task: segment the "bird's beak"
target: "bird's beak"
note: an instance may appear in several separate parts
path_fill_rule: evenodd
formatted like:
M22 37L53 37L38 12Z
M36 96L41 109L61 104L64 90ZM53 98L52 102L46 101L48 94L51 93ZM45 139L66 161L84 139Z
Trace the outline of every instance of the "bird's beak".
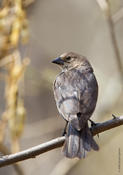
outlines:
M51 62L53 63L61 65L64 65L64 61L60 58L62 57L59 57L55 59Z

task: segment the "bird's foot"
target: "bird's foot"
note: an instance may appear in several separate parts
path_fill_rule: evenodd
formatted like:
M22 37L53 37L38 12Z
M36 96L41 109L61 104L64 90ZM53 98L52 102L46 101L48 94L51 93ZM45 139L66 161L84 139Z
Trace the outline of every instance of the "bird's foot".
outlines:
M66 134L66 130L63 130L62 135L63 136L67 135Z
M65 136L67 132L66 133L68 122L67 120L63 131L62 136Z
M89 120L91 124L91 127L93 127L97 125L98 123L95 122L90 119Z
M89 120L91 123L91 127L95 127L98 123L95 122L90 119ZM99 139L99 134L97 134L97 135Z

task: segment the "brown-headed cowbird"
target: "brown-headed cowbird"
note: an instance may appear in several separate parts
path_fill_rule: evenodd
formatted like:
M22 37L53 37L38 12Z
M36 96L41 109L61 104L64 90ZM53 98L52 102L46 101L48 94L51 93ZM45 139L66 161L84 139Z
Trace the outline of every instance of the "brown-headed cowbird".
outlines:
M91 149L98 150L99 148L92 136L91 132L88 126L88 121L92 114L95 108L97 100L98 92L98 85L95 77L93 71L93 69L89 62L85 57L75 53L71 52L63 54L61 56L52 61L52 62L57 64L62 68L62 72L58 75L54 83L54 94L56 102L57 107L60 114L68 123L67 129L66 140L64 144L63 151L65 156L69 158L73 158L76 157L80 158L85 157L85 151L90 151Z

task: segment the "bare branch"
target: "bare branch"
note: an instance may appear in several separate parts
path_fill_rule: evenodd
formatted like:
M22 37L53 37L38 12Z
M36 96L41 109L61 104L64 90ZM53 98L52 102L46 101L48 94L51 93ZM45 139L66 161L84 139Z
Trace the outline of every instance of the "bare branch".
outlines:
M47 142L31 148L25 150L17 153L4 156L0 158L0 167L6 166L17 162L31 158L35 158L36 156L49 151L54 149L57 148L61 147L64 143L65 139L65 136L62 136ZM93 136L100 133L118 126L123 125L123 116L119 116L121 117L114 118L105 122L96 124L96 125L90 128L93 135Z
M6 155L11 153L10 152L7 148L3 143L0 143L0 156ZM17 175L24 175L24 172L22 168L19 164L14 164L12 165Z
M105 121L107 122L100 123L95 126L91 128L91 133L92 131L93 136L100 133L113 128L117 127L121 125L123 125L123 116L119 116L121 117L116 117L115 119L115 117L111 120Z

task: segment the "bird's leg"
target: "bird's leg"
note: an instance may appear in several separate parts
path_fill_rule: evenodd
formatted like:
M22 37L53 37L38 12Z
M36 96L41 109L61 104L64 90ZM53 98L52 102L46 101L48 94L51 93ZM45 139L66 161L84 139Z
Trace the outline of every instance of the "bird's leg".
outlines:
M65 136L66 135L66 131L68 123L68 122L67 120L63 131L62 136Z
M98 123L95 122L90 119L89 120L91 124L91 127L96 126Z
M89 120L91 123L91 127L93 127L97 125L98 123L95 122L90 119ZM97 135L99 139L99 134L97 134Z

